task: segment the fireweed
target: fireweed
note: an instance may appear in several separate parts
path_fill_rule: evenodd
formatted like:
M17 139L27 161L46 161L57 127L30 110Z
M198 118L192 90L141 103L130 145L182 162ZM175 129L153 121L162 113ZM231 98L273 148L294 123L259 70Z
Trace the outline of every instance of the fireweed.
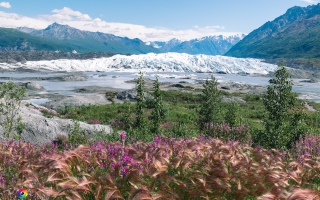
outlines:
M287 194L287 192L298 188L312 188L319 191L318 186L313 181L320 176L320 163L317 157L301 157L302 163L289 154L284 157L284 152L276 150L267 150L260 147L253 148L246 144L242 144L238 141L224 142L202 134L198 137L190 138L173 138L156 135L151 142L142 142L126 143L127 136L124 132L119 136L120 142L99 141L85 146L70 147L58 152L56 143L49 143L40 147L29 144L19 143L12 141L5 143L0 143L0 160L5 162L0 162L1 175L0 199L16 199L16 194L12 192L22 187L27 189L31 199L128 199L238 199L243 199L248 196L257 198L263 196L272 196L279 198Z
M320 136L318 135L314 135L306 134L305 137L300 136L299 138L292 149L292 153L295 157L296 155L297 160L303 160L303 157L316 157L320 156Z
M220 139L226 142L231 141L239 141L245 143L246 143L250 142L251 138L249 131L249 127L246 125L242 125L234 127L232 127L227 123L213 124L215 123L205 123L204 128L205 126L205 133L209 136Z

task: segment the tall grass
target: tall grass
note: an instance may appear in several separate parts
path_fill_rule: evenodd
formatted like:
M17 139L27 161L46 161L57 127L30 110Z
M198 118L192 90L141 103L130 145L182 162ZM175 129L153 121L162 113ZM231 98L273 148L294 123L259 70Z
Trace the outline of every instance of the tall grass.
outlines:
M248 145L237 142L226 142L202 135L192 138L173 138L156 135L151 142L133 142L124 132L119 135L119 142L111 142L103 141L92 143L91 145L65 146L62 150L58 150L58 144L52 143L38 147L31 144L17 143L13 141L5 143L0 143L0 159L5 162L0 162L1 175L0 180L0 199L16 199L15 191L22 186L28 190L30 199L149 199L251 199L273 197L273 199L289 198L290 192L297 192L296 188L310 188L315 191L319 191L318 181L320 177L320 164L318 156L301 156L298 161L289 152L282 152L274 149L269 150L258 147L253 148Z

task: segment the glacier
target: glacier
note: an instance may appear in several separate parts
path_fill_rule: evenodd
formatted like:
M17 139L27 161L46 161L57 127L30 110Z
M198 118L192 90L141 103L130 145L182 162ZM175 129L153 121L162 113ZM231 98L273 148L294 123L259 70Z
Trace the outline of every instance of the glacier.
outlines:
M163 53L159 54L149 53L148 54L130 55L117 55L105 58L96 58L85 60L71 60L64 59L58 60L28 61L24 63L17 63L13 64L5 63L0 63L0 68L7 70L14 70L18 68L37 70L42 71L46 70L55 71L66 71L70 72L83 71L81 72L90 71L119 72L184 72L207 73L213 73L242 74L267 74L276 70L277 66L272 64L264 63L262 59L242 58L238 58L223 56L212 56L200 54L196 55L191 55L183 53Z

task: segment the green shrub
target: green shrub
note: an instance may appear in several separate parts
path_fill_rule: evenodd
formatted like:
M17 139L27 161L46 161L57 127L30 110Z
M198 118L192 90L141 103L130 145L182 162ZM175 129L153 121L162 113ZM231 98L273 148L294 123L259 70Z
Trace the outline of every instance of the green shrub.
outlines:
M201 128L204 128L204 124L207 123L216 123L220 121L220 105L219 105L221 97L220 91L216 88L218 84L214 76L212 74L210 82L208 79L203 85L204 89L202 95L201 95L203 102L199 111L199 124Z
M69 125L70 134L69 132L68 136L68 140L70 144L74 146L74 145L87 144L88 144L88 137L85 132L85 131L81 129L80 124L78 121L74 120L72 120L73 122L73 126Z
M241 117L239 111L239 107L237 103L231 102L233 103L229 103L229 105L227 109L227 112L225 116L225 122L230 123L228 124L232 127L239 126L241 123Z
M26 88L17 86L12 82L8 82L6 83L0 84L0 113L4 118L4 120L0 122L0 124L4 129L4 133L3 133L5 137L10 138L11 135L14 130L18 133L18 137L21 138L21 135L25 127L25 126L22 122L21 116L19 116L19 111L23 97L26 96Z

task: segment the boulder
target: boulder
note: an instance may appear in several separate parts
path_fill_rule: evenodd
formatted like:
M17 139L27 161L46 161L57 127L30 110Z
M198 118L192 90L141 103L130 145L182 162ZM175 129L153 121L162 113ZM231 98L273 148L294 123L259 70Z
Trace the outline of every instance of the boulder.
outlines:
M121 92L117 94L116 98L120 100L128 100L132 101L135 100L135 99L137 95L137 91L134 89L130 90L126 90Z
M222 86L221 89L228 90L230 90L230 87L226 86Z
M41 90L45 90L45 88L39 84L35 82L27 82L25 85L27 89L32 90L39 90L37 91Z
M129 89L131 90L127 90L119 92L116 97L117 99L122 100L136 101L137 92L136 89ZM151 98L152 100L153 96L146 92L144 94L146 98Z
M308 80L303 80L299 82L303 82L312 83L317 83L319 81L315 79L310 79Z
M46 110L52 113L57 113L54 111L38 105L28 103L29 106L25 106L25 101L20 108L19 114L22 118L22 121L26 126L22 134L22 141L27 142L31 142L37 145L41 145L45 143L51 142L51 141L56 139L58 135L63 135L67 136L73 130L74 124L71 119L62 119L58 117L46 118L41 112L41 110ZM88 124L83 122L79 122L80 127L86 134L90 135L98 132L102 130L107 134L111 133L111 129L108 125L94 124ZM4 130L2 126L0 126L0 140L4 141L4 135L2 134ZM0 115L0 120L3 120L3 116Z

